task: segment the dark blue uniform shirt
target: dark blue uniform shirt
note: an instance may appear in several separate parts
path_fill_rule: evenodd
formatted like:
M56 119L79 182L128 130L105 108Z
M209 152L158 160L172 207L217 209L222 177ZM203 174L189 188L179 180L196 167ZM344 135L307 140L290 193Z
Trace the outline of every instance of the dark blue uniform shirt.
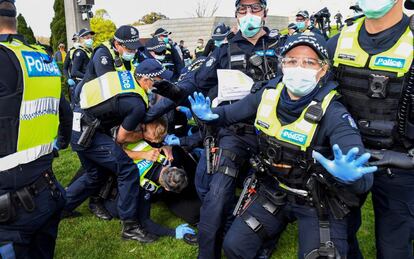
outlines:
M315 137L315 141L314 149L323 148L320 152L326 153L326 150L330 150L334 144L338 144L341 149L344 153L348 152L352 147L359 147L360 153L364 152L364 147L358 130L352 118L343 105L334 99L328 107L325 114L320 123L319 129ZM255 117L261 100L264 89L255 93L250 94L243 99L233 104L213 109L213 113L219 114L219 119L211 123L218 125L231 125L249 118ZM292 101L286 92L282 93L280 101L277 110L278 119L284 124L289 124L295 121L300 116L302 112L312 100L314 96L330 91L334 87L332 83L328 83L327 85L315 91L297 101ZM373 184L373 174L368 174L350 186L355 192L360 193L366 192ZM269 81L268 87L275 87L280 78Z
M72 61L72 64L70 72L72 79L82 80L84 78L87 68L90 59L84 49L77 49L74 53Z
M16 92L19 82L22 78L22 72L18 61L15 55L8 50L0 47L0 110L4 111L8 110L8 114L13 114L13 117L19 117L20 107L23 95ZM30 163L19 166L4 172L0 172L0 195L5 192L21 188L33 182L44 172L52 166L53 154L48 154ZM59 127L58 142L61 148L66 147L70 141L72 122L72 112L69 104L62 95L60 100L59 113L59 117L60 123ZM23 37L19 35L0 35L0 41L5 41L8 39L15 38L24 42L25 42ZM6 103L6 100L11 100L7 108L1 105ZM16 126L16 136L18 129L16 124ZM9 141L17 141L16 139Z

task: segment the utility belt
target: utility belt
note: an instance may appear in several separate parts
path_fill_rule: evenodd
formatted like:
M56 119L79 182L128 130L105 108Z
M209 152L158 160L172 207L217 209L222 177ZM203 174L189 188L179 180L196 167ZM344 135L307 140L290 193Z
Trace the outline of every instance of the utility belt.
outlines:
M56 180L51 169L49 169L40 176L35 182L16 191L9 192L4 194L0 196L0 224L7 223L12 223L16 218L16 210L21 206L26 212L31 213L36 209L36 205L34 201L34 197L36 196L47 188L49 188L51 192L52 197L57 200L61 194L56 184Z
M250 134L251 135L256 135L256 129L253 125L245 123L236 123L238 124L234 124L226 128L233 132L237 135L241 135L241 136Z
M77 143L80 146L85 148L89 148L91 146L92 140L96 132L100 125L100 120L90 115L85 112L85 113L82 114L81 121L81 125L82 133Z

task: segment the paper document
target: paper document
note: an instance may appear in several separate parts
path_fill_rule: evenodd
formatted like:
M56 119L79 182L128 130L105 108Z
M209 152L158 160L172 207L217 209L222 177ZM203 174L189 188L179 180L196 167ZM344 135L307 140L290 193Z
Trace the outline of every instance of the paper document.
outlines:
M217 70L218 82L218 95L217 99L219 103L226 101L238 100L243 98L250 93L252 87L254 83L253 79L248 76L239 70L219 69Z

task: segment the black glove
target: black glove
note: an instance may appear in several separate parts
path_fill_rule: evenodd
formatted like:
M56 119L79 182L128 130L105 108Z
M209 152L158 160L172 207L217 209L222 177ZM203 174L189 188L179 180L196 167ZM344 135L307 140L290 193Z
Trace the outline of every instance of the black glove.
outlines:
M367 152L371 153L371 159L376 160L378 161L376 161L368 163L372 166L383 166L394 167L402 169L414 169L414 158L405 153L403 153L387 150L367 150Z
M163 80L159 81L155 81L153 87L154 87L153 92L154 93L158 94L167 98L173 101L178 104L184 99L186 98L185 94L179 87L172 83L166 80Z

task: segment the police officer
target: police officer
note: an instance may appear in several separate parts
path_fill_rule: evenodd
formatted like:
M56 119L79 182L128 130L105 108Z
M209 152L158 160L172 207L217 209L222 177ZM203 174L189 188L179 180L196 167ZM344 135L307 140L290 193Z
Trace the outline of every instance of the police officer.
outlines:
M79 31L78 34L79 39L78 42L79 43L78 47L74 52L72 58L71 56L72 61L70 73L76 85L83 79L86 72L86 69L92 55L93 49L93 37L96 33L85 28Z
M352 115L356 120L363 137L364 143L367 148L383 151L376 153L375 158L384 158L376 164L382 164L382 170L375 175L372 193L372 199L375 213L377 258L413 258L412 247L412 241L414 237L414 219L412 207L414 203L413 168L403 164L408 158L412 158L414 138L413 113L409 107L413 107L412 99L413 93L412 71L413 55L413 34L410 25L410 18L403 13L403 0L376 1L370 0L362 0L357 3L366 16L356 20L352 25L344 27L340 35L336 36L329 41L329 49L336 72L336 78L340 83L340 90L344 101ZM410 7L411 1L406 1L407 7Z
M255 131L252 125L253 121L247 120L240 124L229 127L219 128L216 137L215 145L217 153L217 162L214 170L207 171L207 160L206 155L202 156L198 165L196 175L196 188L203 203L200 213L200 219L198 236L199 240L199 258L219 258L221 254L222 237L232 220L231 214L236 202L235 197L236 180L242 165L246 163L250 153L245 147L249 145L254 152L256 141ZM187 74L183 80L179 82L177 91L182 91L182 95L186 96L197 90L202 91L206 96L210 93L212 97L216 98L218 81L217 74L217 69L229 69L240 70L252 78L256 82L274 77L277 67L276 47L278 38L273 38L269 29L264 26L267 14L267 2L263 0L242 0L235 3L237 17L240 29L229 42L216 49L200 67ZM158 116L168 108L175 107L168 99L163 99L147 113L147 119ZM162 92L163 84L157 84L157 91ZM174 90L174 86L168 85L167 89Z
M78 42L79 38L77 33L74 33L72 38L73 46L69 49L64 61L63 66L63 73L66 79L67 79L68 89L68 93L70 100L72 99L72 95L74 87L76 83L71 75L71 69L72 61L74 53L76 49L80 47Z
M157 37L159 41L164 42L166 46L166 51L165 58L163 62L163 63L169 70L173 71L174 75L174 81L178 80L180 73L184 66L183 56L180 48L177 43L173 42L170 38L171 32L169 32L162 28L159 28L154 32L153 37Z
M152 57L160 62L168 69L171 64L171 63L166 62L166 55L167 49L166 45L163 41L159 41L158 38L155 37L151 39L145 44L146 49Z
M148 93L152 87L154 81L170 76L168 71L157 61L153 59L147 59L142 62L135 71L135 81L130 71L118 71L108 72L98 78L85 83L80 94L80 109L74 111L74 122L72 138L72 149L77 152L86 173L76 180L67 190L68 201L65 209L71 211L81 204L84 200L101 188L106 179L105 171L110 171L117 175L119 195L118 206L119 216L123 223L122 238L136 240L143 242L154 242L157 237L148 233L137 220L139 189L139 173L136 166L123 150L121 146L136 139L135 129L142 122L148 106ZM111 128L120 125L114 141L111 135Z
M203 53L202 56L207 57L217 48L221 46L223 44L228 42L226 41L234 36L235 35L231 32L230 28L223 23L219 23L215 28L213 32L212 37L207 43Z
M196 47L194 51L195 57L196 59L204 55L205 48L204 44L204 40L200 38L200 39L197 40L197 42Z
M238 216L233 223L224 241L224 249L228 258L253 258L264 241L276 237L285 227L286 222L298 220L299 230L299 247L298 258L319 258L323 255L327 258L345 258L347 251L347 206L354 206L358 204L356 193L367 191L372 185L372 173L377 167L364 167L370 156L369 152L356 159L357 154L364 149L357 127L343 105L337 102L336 83L325 80L329 67L325 40L322 36L308 32L290 37L283 50L281 60L283 75L269 82L267 86L237 102L228 106L219 107L211 111L209 99L200 94L194 93L194 99L189 97L194 114L200 119L218 125L233 124L255 115L255 126L259 131L260 154L254 157L252 165L258 171L250 180L241 196L241 204L234 210ZM335 157L331 162L318 152ZM349 153L343 156L341 149ZM314 158L320 163L316 165Z
M314 33L320 34L322 35L321 31L314 27L311 23L310 19L309 12L305 10L301 10L303 11L299 11L296 15L296 25L298 32L303 32L310 31Z
M70 140L70 131L72 120L72 114L68 103L61 94L60 73L56 63L42 48L36 45L28 45L23 37L17 34L16 8L13 0L0 0L0 7L0 107L1 142L0 156L0 258L53 258L54 251L61 211L65 202L63 189L54 176L52 171L53 149L66 148Z

